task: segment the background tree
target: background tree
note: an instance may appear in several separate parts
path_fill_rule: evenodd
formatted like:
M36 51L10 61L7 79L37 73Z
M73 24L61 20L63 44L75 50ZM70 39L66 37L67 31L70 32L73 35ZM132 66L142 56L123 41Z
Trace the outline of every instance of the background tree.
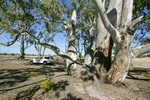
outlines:
M25 38L24 34L23 34L25 30L30 30L28 31L33 32L33 28L32 30L31 27L34 23L33 21L33 17L31 13L30 12L35 8L36 4L36 3L31 0L28 1L30 2L23 1L13 0L9 0L7 1L3 0L0 2L1 6L0 8L1 12L0 14L1 14L0 18L1 20L0 24L2 32L5 34L6 33L10 34L10 35L13 40L11 42L5 43L1 43L2 45L9 46L13 44L17 40L19 36L21 37L20 41L21 41L20 45L22 46L20 48L21 56L18 58L23 59L24 59L25 51L24 42L25 44Z

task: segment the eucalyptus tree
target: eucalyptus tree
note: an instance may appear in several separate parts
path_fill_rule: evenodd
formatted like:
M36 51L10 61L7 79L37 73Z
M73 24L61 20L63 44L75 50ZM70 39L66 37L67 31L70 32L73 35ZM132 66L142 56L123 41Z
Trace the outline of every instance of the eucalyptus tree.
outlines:
M21 56L18 58L24 59L25 51L24 53L25 47L24 48L25 43L24 45L25 41L25 37L24 34L23 34L25 30L29 30L31 32L35 32L29 28L31 28L31 27L34 23L32 19L33 19L33 17L31 13L30 12L34 9L36 4L34 4L36 3L32 1L34 0L29 0L28 2L23 0L20 1L16 0L1 0L0 3L1 4L0 11L1 9L0 15L1 23L0 21L0 26L3 33L4 34L9 33L11 37L9 38L13 39L12 41L5 43L0 43L1 44L7 46L9 46L15 43L16 39L17 41L20 35L21 39L21 45L20 43L21 47L20 49L21 53ZM28 44L27 42L26 44Z
M41 13L40 11L42 18L38 18L41 19L42 19L52 23L52 22L55 23L62 24L63 29L64 28L67 33L68 41L68 48L67 53L61 52L63 51L59 52L57 50L58 48L54 50L55 49L53 49L56 54L61 55L65 55L65 57L69 58L67 59L66 60L66 67L71 70L68 72L71 74L74 74L74 71L71 69L76 69L77 67L76 63L75 62L77 61L77 57L76 40L76 23L77 15L77 11L80 6L80 1L82 0L77 1L73 0L71 2L71 7L69 10L67 4L64 3L66 2L61 2L58 0L50 0L52 1L46 0L41 0ZM67 16L67 17L64 16L68 15Z
M86 75L91 77L98 81L100 80L111 83L122 82L125 78L132 58L134 58L146 52L150 51L150 43L142 45L131 50L131 44L134 38L134 33L136 28L136 24L142 21L149 21L147 20L143 20L143 16L132 17L133 4L133 0L95 0L95 5L92 1L88 0L83 1L79 0L71 0L71 5L68 5L68 3L57 0L42 0L34 2L39 4L36 8L35 14L32 14L23 10L26 16L24 20L19 19L17 20L24 21L29 22L29 20L36 22L41 21L39 22L44 22L47 30L49 33L51 30L51 28L47 26L50 24L54 24L58 27L52 32L57 32L59 27L66 31L68 40L68 48L67 53L61 51L59 47L55 43L54 41L50 41L54 44L47 43L46 41L42 41L41 37L45 34L40 34L39 36L34 34L34 30L27 30L31 28L26 28L19 31L16 29L12 29L17 33L14 40L10 43L6 44L8 46L14 43L17 39L21 33L28 34L36 43L52 50L57 54L66 59L66 66L68 69L68 73L77 77L81 77L86 74ZM85 61L83 65L77 59L77 46L76 42L77 30L83 36L85 36L84 40L87 48L85 56ZM112 48L115 43L115 58L112 64L111 56ZM23 2L21 4L21 8L24 8ZM95 40L95 46L93 49L92 47ZM96 25L95 24L95 17L96 19ZM95 32L95 26L97 31ZM85 42L87 38L88 42ZM106 3L109 5L107 7ZM96 14L93 13L96 11ZM25 19L29 19L28 21ZM28 2L25 3L28 4ZM6 8L8 7L3 7ZM46 36L47 32L45 35Z
M105 2L105 0L94 0L95 2L97 12L100 19L97 19L97 31L99 35L100 35L100 38L97 38L96 44L100 44L96 50L99 51L99 56L97 53L96 56L99 60L98 61L97 59L92 61L97 62L93 64L93 69L95 69L94 74L96 74L94 78L102 79L103 80L112 83L118 82L122 82L125 78L128 71L129 66L132 58L131 53L131 44L134 38L134 30L132 30L133 26L135 26L139 21L140 23L142 17L135 18L135 21L132 21L132 20L133 0L110 0L109 9L108 7L107 13L104 6ZM115 62L111 63L111 60L105 60L108 58L106 58L109 54L110 43L112 43L114 42L116 46L115 49L115 56L114 61ZM144 53L145 52L150 51L149 47L148 46L150 45L148 45L143 48L147 49L145 50L141 48L142 50L137 49L144 52L140 52L140 53ZM104 60L109 61L110 64L106 66L104 65L103 61L106 61ZM112 38L111 42L109 42L110 40L110 38ZM98 31L98 30L100 30L100 34ZM137 51L136 53L134 52L136 54L139 52ZM109 33L104 33L107 32ZM102 42L97 42L100 41ZM103 28L102 26L103 24ZM107 68L108 66L108 70Z
M57 10L54 9L57 5L50 5L52 3L61 5L59 1L51 2L53 1L43 1L43 3L49 4L48 8L49 7L52 8L51 10L56 12L55 13L56 19L54 18L53 20L53 13L47 15L48 11L45 11L46 15L45 14L43 19L44 19L50 22L60 23L64 26L67 31L69 45L68 46L68 52L66 53L62 52L56 45L57 44L52 45L40 42L36 37L29 33L28 34L33 38L40 44L46 47L51 49L57 54L65 58L67 58L67 66L69 73L78 77L80 77L84 74L89 73L91 73L87 75L93 75L89 77L93 77L96 80L100 80L111 83L120 82L122 82L125 78L127 74L130 63L132 58L133 58L140 54L150 51L149 46L150 48L149 44L140 46L141 47L137 48L131 50L131 44L134 38L134 32L136 31L131 29L139 22L142 21L143 16L140 16L136 18L132 21L133 0L110 0L109 6L105 8L105 0L93 0L95 1L96 11L96 31L95 38L96 46L95 44L94 54L92 55L91 62L88 62L88 68L85 64L81 64L77 61L76 40L76 28L77 10L79 10L79 2L73 2L74 6L74 9L72 10L72 14L69 14L71 18L68 23L64 18L63 14L61 13L57 13ZM112 47L114 43L116 45L115 50L115 58L113 64L111 61L111 57ZM65 12L63 9L61 12ZM65 7L63 5L61 8ZM50 10L50 9L46 8L48 10ZM56 15L58 14L60 17Z

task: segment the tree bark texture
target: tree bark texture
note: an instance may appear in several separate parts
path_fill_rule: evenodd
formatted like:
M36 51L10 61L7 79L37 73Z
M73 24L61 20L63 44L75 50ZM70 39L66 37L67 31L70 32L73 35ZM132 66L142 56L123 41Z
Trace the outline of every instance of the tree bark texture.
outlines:
M115 2L116 4L112 4L115 5L116 6L117 4L119 5L115 8L114 6L113 8L111 3L110 2L110 7L113 9L109 11L111 11L115 10L116 11L116 15L115 13L110 14L111 17L110 18L112 18L116 16L116 25L115 22L108 21L110 20L107 16L105 12L103 4L101 0L95 0L96 4L97 8L98 6L98 11L100 15L102 22L101 24L103 24L105 29L107 30L115 43L116 44L115 57L114 63L112 64L111 68L107 74L107 81L110 83L121 82L125 79L130 63L131 60L129 59L131 58L130 53L130 46L132 42L133 38L133 36L129 36L131 35L126 31L129 26L130 26L132 15L132 10L133 0L116 0L112 2ZM122 4L120 8L120 4ZM121 7L122 8L122 10L120 10ZM97 27L100 28L100 27L101 26ZM105 39L104 36L103 39ZM119 7L119 10L118 8L117 7ZM118 22L120 21L121 23ZM101 33L102 34L103 30ZM119 28L118 26L119 24Z
M75 76L80 77L80 73L79 75L80 71L80 68L76 68L78 67L76 61L77 63L77 49L76 45L77 47L76 38L76 23L77 15L77 11L80 5L80 1L82 0L79 0L76 5L75 9L73 10L71 20L71 24L68 28L68 35L67 33L68 39L68 47L67 54L70 58L71 59L67 59L66 62L66 66L68 70L68 74L74 75Z
M113 44L113 40L110 36L110 35L107 30L103 24L102 20L98 11L98 8L96 7L97 14L96 19L97 17L96 23L97 21L96 26L96 30L97 28L96 32L97 36L96 34L96 48L94 54L92 65L92 66L96 67L94 69L99 73L101 78L104 79L101 77L106 77L103 75L107 73L106 72L111 68L111 57L112 49L114 42ZM120 20L120 16L121 15L117 14L117 10L120 14L121 13L121 9L119 9L123 6L121 6L122 2L115 0L110 0L110 3L108 11L107 16L112 25L113 25L116 29L118 25ZM103 7L105 3L106 2L103 2Z
M21 55L18 59L22 60L25 59L25 54L24 41L24 36L25 35L21 34L21 40L20 49Z

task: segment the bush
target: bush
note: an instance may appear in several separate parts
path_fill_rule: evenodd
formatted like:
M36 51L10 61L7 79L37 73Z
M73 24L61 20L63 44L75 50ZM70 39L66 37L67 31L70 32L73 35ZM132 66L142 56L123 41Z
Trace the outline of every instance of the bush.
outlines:
M65 72L68 72L68 69L64 69Z
M56 57L58 55L53 55L53 57Z
M45 81L39 86L45 90L43 91L49 92L49 93L53 92L55 85L53 81L51 80L54 78L45 78Z
M36 72L31 72L27 75L30 77L37 75L36 74Z
M146 72L141 73L145 76L150 76L150 71L148 71Z

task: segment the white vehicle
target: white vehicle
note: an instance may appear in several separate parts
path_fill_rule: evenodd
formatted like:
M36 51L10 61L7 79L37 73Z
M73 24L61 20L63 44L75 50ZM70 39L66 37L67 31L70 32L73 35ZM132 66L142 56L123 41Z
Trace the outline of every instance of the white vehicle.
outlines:
M51 56L39 56L41 57L37 57L35 58L30 60L30 63L31 65L37 63L43 63L44 65L49 64L54 64L54 58Z

